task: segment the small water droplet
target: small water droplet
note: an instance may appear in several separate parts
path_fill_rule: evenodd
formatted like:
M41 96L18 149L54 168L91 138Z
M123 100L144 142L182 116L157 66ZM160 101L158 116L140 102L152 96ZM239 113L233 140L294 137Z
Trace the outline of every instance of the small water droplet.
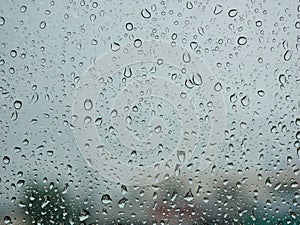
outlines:
M151 16L151 14L148 9L144 8L146 9L142 9L141 14L145 19L149 19Z
M219 4L217 4L214 9L213 13L216 15L220 14L220 12L221 14L223 10L223 6Z
M128 193L128 190L126 186L125 185L121 185L121 194L125 194Z
M283 57L285 61L289 61L291 59L292 55L292 51L288 50L287 50L284 55Z
M187 97L187 93L183 92L181 92L180 95L181 98L184 99Z
M185 151L177 151L177 157L179 161L180 162L184 162L185 161L185 157L186 157Z
M264 90L258 90L257 93L260 97L263 97L265 94Z
M245 96L241 99L241 102L243 106L248 106L250 103L249 97L247 95Z
M11 222L11 217L7 216L5 216L4 219L4 223L7 224L11 224L12 220Z
M285 84L287 80L286 81L286 76L284 74L280 74L279 77L279 81L281 84Z
M125 67L124 71L123 75L124 73L124 77L129 78L132 76L132 71L131 67Z
M214 90L218 92L222 90L222 84L219 82L217 82L214 87Z
M239 45L245 45L247 42L247 38L244 36L240 36L237 41Z
M80 222L82 222L86 220L90 217L90 212L86 211L88 210L82 209L80 211L79 218Z
M154 129L155 133L158 133L162 131L162 127L159 125L157 125Z
M101 118L97 118L95 121L95 125L97 126L101 126L103 121L102 116Z
M191 188L185 196L184 199L185 200L189 202L193 200L194 198L193 194L192 193Z
M91 99L86 99L84 102L84 109L87 110L91 110L93 107L93 103Z
M14 105L14 108L18 110L21 109L22 105L22 102L20 100L16 100L13 105Z
M25 180L18 180L17 185L18 188L22 188L24 186L25 182Z
M129 22L128 23L127 22L125 26L126 30L130 31L133 30L133 24Z
M15 58L17 55L17 51L15 50L11 50L10 52L10 56L13 58Z
M261 27L262 25L262 21L256 21L256 23L255 23L257 27Z
M111 50L115 52L119 50L120 48L120 44L116 42L112 42L114 43L111 43Z
M48 150L47 153L48 156L53 156L53 151L52 150Z
M171 78L174 82L177 78L177 74L175 73L174 73L172 75L171 73Z
M128 200L128 199L124 197L123 199L122 197L121 201L120 199L118 203L119 208L124 208Z
M10 162L10 158L8 156L4 156L2 160L4 164L9 164Z
M189 89L190 89L194 87L193 81L190 79L186 79L185 84L185 86Z
M232 94L230 97L230 101L231 103L235 103L237 100L237 95L236 94Z
M193 7L193 5L191 1L187 1L186 6L187 9L192 9Z
M4 17L0 17L0 26L4 26L5 22L5 18Z
M104 204L110 204L112 201L111 197L107 194L104 194L101 198L101 202Z
M27 6L24 5L20 7L20 11L21 13L25 13L27 10Z
M141 39L137 39L135 40L134 41L134 47L139 48L142 46L142 40Z
M231 17L235 17L238 13L237 9L233 9L229 10L228 14L230 18Z
M46 26L46 22L45 21L41 21L39 25L40 29L45 29Z
M185 63L189 63L191 61L191 57L189 53L185 52L183 55L183 60Z
M158 59L157 62L158 65L162 65L164 63L163 59Z
M198 73L195 75L193 75L192 80L194 84L198 86L203 84L202 76Z
M115 109L113 109L110 114L110 115L112 118L116 118L118 115L118 111Z
M190 45L191 49L195 50L198 46L198 43L193 41L190 43Z
M90 21L93 22L96 20L96 15L95 14L91 14L90 17Z

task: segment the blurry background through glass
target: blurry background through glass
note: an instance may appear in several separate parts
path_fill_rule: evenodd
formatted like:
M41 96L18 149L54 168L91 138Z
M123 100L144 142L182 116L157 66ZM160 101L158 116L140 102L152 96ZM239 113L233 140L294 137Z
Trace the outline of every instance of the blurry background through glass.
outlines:
M300 1L253 0L249 1L204 1L200 0L120 1L114 0L106 1L74 0L64 1L18 1L2 0L0 6L0 138L0 218L1 224L299 224L300 218L300 74ZM94 101L88 98L81 102L81 92L87 95L92 88L99 88ZM137 56L148 57L145 47L150 40L152 61L136 61ZM153 175L143 177L138 169L153 165ZM141 178L138 183L131 182L128 167ZM191 65L194 69L201 65L203 70L190 74L187 68ZM169 63L179 48L178 65ZM101 145L93 145L92 135L102 139ZM112 60L117 67L111 68L109 63L101 69L105 60ZM121 164L126 168L118 178L114 173L121 169ZM82 82L91 73L90 84ZM107 150L111 156L105 158L100 155ZM96 132L86 132L89 126L94 127ZM95 148L99 153L86 156ZM216 150L210 155L210 145ZM114 163L113 159L118 159L121 163ZM168 161L172 154L177 157ZM82 112L76 111L76 104ZM156 168L160 170L158 179ZM215 101L219 96L222 101ZM159 57L162 51L164 58Z

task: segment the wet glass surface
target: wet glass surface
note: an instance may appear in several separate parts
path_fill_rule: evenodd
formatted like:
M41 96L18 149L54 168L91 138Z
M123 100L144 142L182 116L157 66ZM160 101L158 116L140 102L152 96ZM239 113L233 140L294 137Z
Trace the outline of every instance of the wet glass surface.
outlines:
M1 224L219 224L299 224L300 218L299 192L300 166L300 1L187 1L183 0L141 1L57 1L15 1L3 0L0 5L0 89L1 95L0 130L0 218Z

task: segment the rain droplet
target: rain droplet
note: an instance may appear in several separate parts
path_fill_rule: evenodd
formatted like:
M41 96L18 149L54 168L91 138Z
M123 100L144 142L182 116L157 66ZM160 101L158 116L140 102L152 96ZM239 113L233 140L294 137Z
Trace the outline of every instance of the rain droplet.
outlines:
M139 48L142 46L142 42L141 39L137 39L135 40L134 41L134 47Z
M262 90L258 90L257 93L260 97L263 97L265 94L266 93Z
M186 154L185 156L185 151L177 151L177 157L179 161L180 162L184 162L185 160Z
M187 93L183 92L181 92L180 95L181 98L184 99L187 97Z
M97 118L95 121L95 125L97 126L101 126L103 121L103 119L101 118Z
M11 218L9 216L5 216L4 219L4 223L6 224L10 224L11 222Z
M42 22L41 21L39 25L40 29L45 29L46 25L46 23L47 22L43 21Z
M198 72L196 75L193 75L192 80L194 84L198 86L201 85L202 85L203 81L201 76Z
M256 21L256 25L257 27L261 27L262 25L262 21Z
M217 82L214 87L214 90L218 92L222 90L222 84L219 82Z
M25 13L27 10L27 6L24 5L20 7L20 11L21 13Z
M3 26L5 24L5 20L4 17L0 17L0 26Z
M247 38L244 36L240 36L242 37L239 37L237 41L239 45L245 45L247 42Z
M84 102L84 109L87 110L91 110L93 107L93 103L91 99L86 99Z
M155 133L157 133L161 132L162 128L160 125L156 126L154 129Z
M186 79L185 84L186 87L190 89L194 87L193 81L190 79Z
M248 96L244 96L241 100L242 105L244 106L248 106L250 104L250 100L249 100Z
M18 180L17 185L18 188L22 188L24 186L25 182L24 180Z
M110 115L112 118L116 118L118 115L118 111L115 109L113 109L110 114Z
M231 17L235 17L238 13L237 9L233 9L229 10L228 14L230 18Z
M126 186L125 185L121 185L121 194L125 194L128 193L128 190Z
M223 6L219 4L217 4L214 9L213 13L216 15L220 14L220 12L221 14L223 10Z
M4 164L9 164L10 162L10 158L8 156L4 156L2 160Z
M145 19L149 19L151 16L151 14L148 9L144 8L146 9L142 9L141 14Z
M17 51L15 50L11 50L10 52L10 56L13 58L15 58L17 55Z
M110 204L112 201L111 197L107 194L104 194L101 198L101 202L104 204Z
M192 193L191 188L185 196L184 199L185 200L189 202L193 200L194 198L193 194Z
M133 24L129 22L127 24L126 22L125 28L129 31L133 30Z
M122 197L121 201L120 199L118 203L119 208L124 208L128 200L128 199L124 197L123 199Z
M191 49L195 50L198 46L198 43L193 41L193 42L190 43L190 45Z
M96 15L95 14L91 14L90 17L90 21L93 22L96 20Z
M115 52L119 50L120 48L120 44L116 42L112 42L114 43L111 43L111 50Z
M284 74L280 74L279 77L279 81L281 84L285 84L286 82L286 76Z
M283 57L285 61L289 61L290 60L292 56L292 52L289 50L287 50L284 55Z
M16 100L13 105L14 105L14 108L18 110L21 109L22 105L22 102L18 100Z
M187 9L192 9L193 7L193 5L191 1L187 1L186 6Z
M124 71L123 75L124 73L124 77L129 78L132 76L132 71L131 67L127 67L129 68L125 67Z
M53 156L53 151L52 150L48 150L47 153L48 156Z
M79 216L79 220L82 222L86 220L90 217L90 213L86 210L85 209L81 209L80 212Z
M295 28L298 29L300 29L300 22L298 20L295 24Z
M191 57L189 53L185 52L183 55L183 60L185 63L189 63L191 61Z

